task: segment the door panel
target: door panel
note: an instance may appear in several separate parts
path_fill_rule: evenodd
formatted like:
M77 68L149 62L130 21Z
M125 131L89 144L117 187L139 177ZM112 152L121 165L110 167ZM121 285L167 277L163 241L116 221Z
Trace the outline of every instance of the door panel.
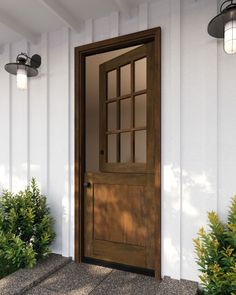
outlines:
M94 258L114 263L115 262L121 264L137 267L143 268L146 265L145 260L145 252L144 252L142 247L134 246L135 245L119 244L110 242L98 241L94 241Z
M87 184L85 191L84 204L84 253L86 257L149 269L155 269L155 225L160 217L155 214L155 203L154 166L155 161L154 114L154 83L153 73L154 47L153 43L148 43L100 65L100 150L100 173L87 172L84 177Z
M150 215L154 216L153 207L153 203L150 199L154 192L154 175L137 174L133 175L116 173L86 173L86 183L90 184L86 190L85 209L85 256L120 263L151 269L154 267L153 252L154 254L154 244L150 243L153 238L154 228L154 222L149 222ZM152 255L152 259L148 258Z
M116 184L95 184L93 188L94 190L93 194L94 200L94 239L99 240L105 240L115 242L144 246L145 234L145 228L141 221L144 219L144 206L143 202L144 186L139 185L133 186L130 190L130 185Z

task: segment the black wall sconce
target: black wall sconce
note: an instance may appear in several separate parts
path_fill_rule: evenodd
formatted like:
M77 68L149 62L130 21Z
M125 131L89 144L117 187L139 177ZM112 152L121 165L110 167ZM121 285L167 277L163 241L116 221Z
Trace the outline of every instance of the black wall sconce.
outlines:
M27 54L23 53L20 53L17 57L15 63L9 63L5 65L5 70L9 73L17 76L17 88L19 89L26 90L27 88L27 81L28 77L33 77L38 75L38 68L40 67L41 63L41 58L40 56L36 54L34 55L30 58Z
M208 25L208 34L216 38L224 38L224 49L227 54L231 54L236 53L236 2L235 4L233 0L227 0L222 3L222 4L220 8L220 12L217 16L212 19Z

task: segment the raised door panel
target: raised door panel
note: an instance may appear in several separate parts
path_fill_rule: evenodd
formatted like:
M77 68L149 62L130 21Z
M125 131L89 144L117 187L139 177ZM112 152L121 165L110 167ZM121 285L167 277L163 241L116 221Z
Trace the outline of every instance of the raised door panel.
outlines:
M85 181L91 184L86 190L85 199L85 256L98 259L145 268L154 269L154 243L152 243L154 230L154 222L155 217L153 213L154 208L152 199L153 197L153 187L154 179L153 175L130 174L110 173L86 173ZM154 217L150 219L150 214Z
M145 225L143 224L144 216L144 187L140 185L106 184L93 184L94 210L94 239L135 245L141 246L145 246Z

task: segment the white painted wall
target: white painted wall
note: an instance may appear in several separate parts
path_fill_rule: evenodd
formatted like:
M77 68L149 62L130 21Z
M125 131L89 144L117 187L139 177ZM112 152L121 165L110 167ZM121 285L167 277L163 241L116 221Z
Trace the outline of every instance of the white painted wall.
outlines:
M162 27L162 275L168 275L174 278L181 278L197 280L197 267L194 261L192 240L201 225L206 225L207 210L215 210L225 219L230 199L236 191L235 171L236 161L236 121L235 116L236 104L235 89L236 55L228 56L223 52L221 41L217 42L208 35L206 30L208 22L217 13L217 0L160 0L149 4L144 4L132 10L130 17L115 12L106 17L94 20L87 20L81 34L76 34L66 28L56 32L44 33L38 45L33 45L24 40L14 44L6 44L0 54L0 133L1 137L0 152L0 186L15 191L23 187L32 176L36 177L44 193L48 194L48 200L56 221L57 239L53 247L55 251L66 256L73 256L74 209L73 182L74 141L73 143L74 101L73 91L74 85L73 48L83 44L158 26ZM23 92L16 89L15 77L8 75L3 68L5 63L16 58L16 54L22 51L41 54L43 61L39 76L30 80L29 91Z

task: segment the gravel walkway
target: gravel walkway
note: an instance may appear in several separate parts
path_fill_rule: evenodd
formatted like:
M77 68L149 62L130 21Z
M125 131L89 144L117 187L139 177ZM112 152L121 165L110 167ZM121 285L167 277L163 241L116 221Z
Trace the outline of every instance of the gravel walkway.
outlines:
M197 295L197 284L193 282L181 280L181 281L164 278L160 283L152 277L127 272L89 264L77 264L68 259L63 258L58 255L52 255L49 259L41 263L31 270L21 270L0 281L0 295L57 295L144 295Z

